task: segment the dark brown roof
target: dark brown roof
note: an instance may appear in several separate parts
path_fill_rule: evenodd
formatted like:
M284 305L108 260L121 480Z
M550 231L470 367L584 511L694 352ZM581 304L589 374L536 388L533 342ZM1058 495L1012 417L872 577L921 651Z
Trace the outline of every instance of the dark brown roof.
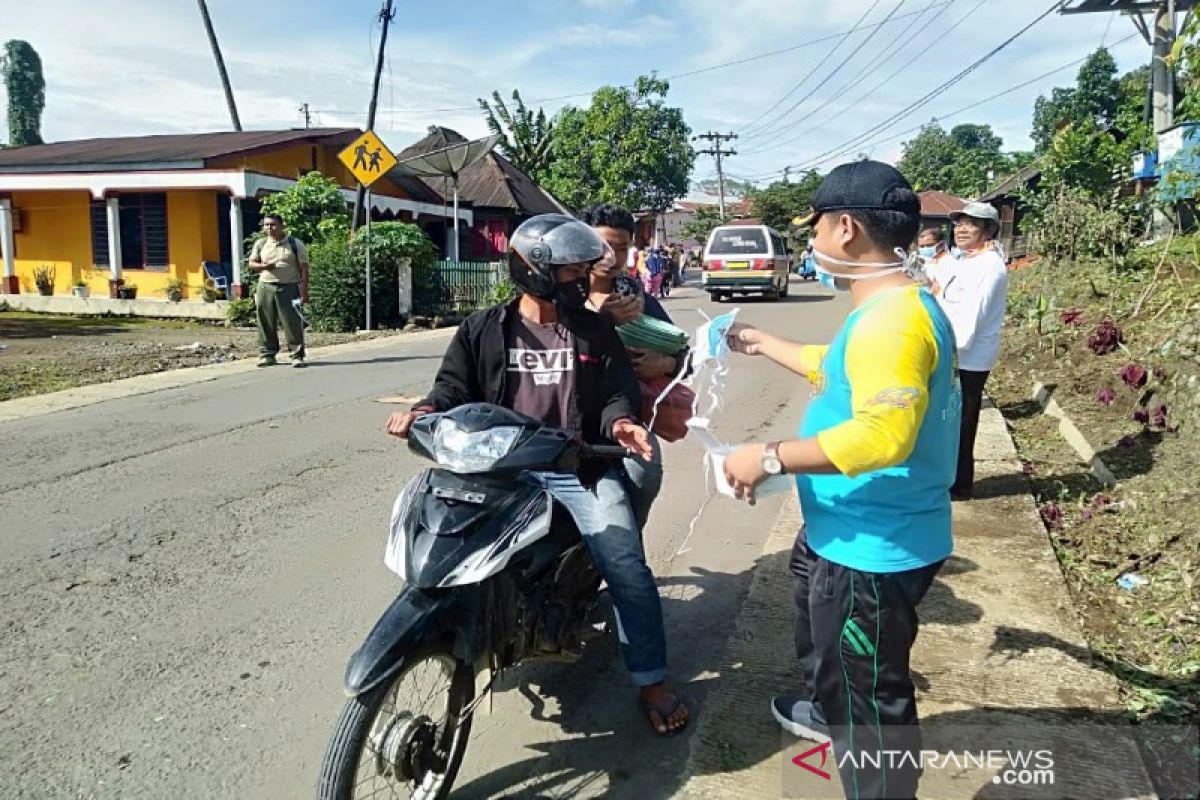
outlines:
M204 168L209 160L306 143L348 144L362 132L354 128L312 129L182 134L76 140L0 150L0 172L63 172L105 169Z
M983 194L979 199L985 203L1011 194L1019 188L1027 187L1040 178L1042 168L1039 162L1034 162L1015 173L1005 178L993 188Z
M919 193L921 215L929 217L944 217L955 211L962 210L967 202L963 199L937 190L929 190Z
M498 208L524 215L564 212L564 207L556 199L500 154L492 151L479 161L464 168L459 177L459 200L477 208ZM400 160L469 141L454 130L434 125L427 136L397 154ZM437 178L421 178L423 182L433 191L448 200L452 194L448 182Z

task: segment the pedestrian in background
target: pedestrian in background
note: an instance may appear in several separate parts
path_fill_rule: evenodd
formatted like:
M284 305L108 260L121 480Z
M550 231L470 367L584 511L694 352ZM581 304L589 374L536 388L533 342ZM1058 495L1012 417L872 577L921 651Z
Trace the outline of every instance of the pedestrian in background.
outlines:
M938 258L932 270L934 282L931 288L954 328L957 345L959 374L962 386L963 404L956 479L950 491L954 500L968 500L973 496L974 476L974 449L985 384L999 356L1002 327L1005 319L1008 277L1006 265L996 238L1000 228L999 215L994 207L985 203L972 202L950 216L954 224L955 255Z
M273 213L263 217L263 230L267 234L253 245L247 267L260 275L255 297L260 355L258 367L274 366L280 346L277 328L282 324L293 367L303 367L305 363L304 321L297 306L307 301L309 262L305 245L297 238L286 233L282 219Z

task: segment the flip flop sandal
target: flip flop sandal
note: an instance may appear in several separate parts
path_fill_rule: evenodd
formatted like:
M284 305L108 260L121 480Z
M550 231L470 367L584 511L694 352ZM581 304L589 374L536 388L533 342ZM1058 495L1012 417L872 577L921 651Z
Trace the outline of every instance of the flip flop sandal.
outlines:
M650 702L639 698L639 703L646 712L653 712L659 715L664 724L668 726L665 732L660 733L656 725L647 713L647 718L653 731L660 736L668 736L678 733L687 727L690 718L677 728L673 729L669 728L669 720L676 711L683 706L683 699L675 694L673 701L664 705Z

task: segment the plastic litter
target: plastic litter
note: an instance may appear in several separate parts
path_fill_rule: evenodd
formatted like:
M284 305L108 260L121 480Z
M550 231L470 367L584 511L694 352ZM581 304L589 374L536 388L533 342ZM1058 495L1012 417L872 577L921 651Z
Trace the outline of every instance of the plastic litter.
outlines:
M1117 586L1126 591L1132 591L1142 586L1149 585L1150 581L1146 578L1137 573L1130 573L1122 574L1117 580Z

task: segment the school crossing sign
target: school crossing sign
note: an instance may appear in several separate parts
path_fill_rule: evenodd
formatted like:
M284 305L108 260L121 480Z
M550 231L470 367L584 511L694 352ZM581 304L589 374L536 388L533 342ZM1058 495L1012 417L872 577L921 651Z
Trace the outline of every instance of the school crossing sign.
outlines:
M370 186L397 164L397 158L378 137L374 132L368 130L338 154L338 158L363 186Z

